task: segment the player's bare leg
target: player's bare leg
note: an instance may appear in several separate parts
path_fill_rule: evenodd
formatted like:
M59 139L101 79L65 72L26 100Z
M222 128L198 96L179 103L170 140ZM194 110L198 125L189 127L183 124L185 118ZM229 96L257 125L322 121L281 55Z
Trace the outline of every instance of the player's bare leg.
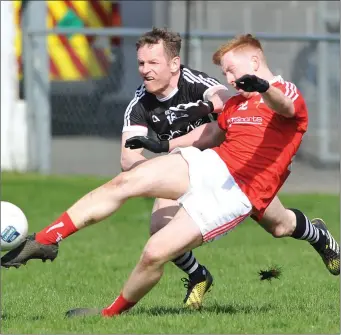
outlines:
M182 207L172 221L166 226L151 237L147 243L142 253L141 258L124 286L120 296L109 306L102 311L102 315L107 316L111 316L119 314L135 305L140 300L158 283L163 274L164 264L187 251L194 249L202 244L202 235L199 228Z
M313 219L310 221L299 209L289 209L285 208L276 196L274 199L266 210L263 217L259 223L261 226L275 237L279 238L284 237L292 237L294 238L308 241L320 255L328 270L328 271L334 275L340 275L340 254L339 245L328 230L326 225L322 219Z
M115 212L128 198L141 196L146 197L177 199L187 191L189 184L188 165L181 155L176 154L153 158L143 163L128 172L123 172L110 181L85 195L80 199L64 213L53 223L45 228L34 236L30 236L20 245L6 254L1 259L1 265L5 267L18 266L24 264L31 259L53 260L57 255L58 249L57 243L62 239L66 238L77 231L91 224L99 222L103 220Z
M142 255L138 264L130 277L123 290L123 294L128 300L137 301L143 297L149 290L153 286L158 282L162 274L164 264L189 250L196 248L202 244L202 235L198 226L189 216L182 207L169 224L150 237L143 251Z
M188 251L180 255L171 261L177 266L177 267L188 275L188 278L181 278L187 291L183 302L186 307L193 308L197 308L202 305L204 296L211 286L213 282L213 278L212 276L206 267L198 263L192 251ZM159 198L155 200L152 212L150 232L152 235L168 224L173 218L179 210L180 207L177 201Z
M78 308L68 311L66 315L69 317L99 314L109 317L120 314L125 311L130 309L150 291L159 281L163 274L164 264L187 251L195 248L201 245L203 241L201 232L198 226L190 217L182 207L168 225L151 236L144 249L137 265L131 273L120 294L113 303L103 310L99 309Z

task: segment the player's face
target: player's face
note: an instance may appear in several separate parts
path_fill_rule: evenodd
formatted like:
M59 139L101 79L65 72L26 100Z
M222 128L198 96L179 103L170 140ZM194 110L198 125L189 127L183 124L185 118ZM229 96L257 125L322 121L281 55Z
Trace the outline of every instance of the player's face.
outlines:
M170 84L171 79L173 75L172 68L172 63L166 53L162 42L157 44L145 45L139 48L137 52L138 66L139 72L144 82L147 91L156 95L162 95L166 91Z
M236 80L246 74L254 74L257 67L257 60L253 57L251 52L246 52L248 51L242 52L243 51L235 52L233 50L228 52L222 57L221 62L221 66L223 73L227 79L227 83L231 85L241 94L245 97L248 98L256 94L257 93L251 92L246 92L241 89L238 89L235 84Z

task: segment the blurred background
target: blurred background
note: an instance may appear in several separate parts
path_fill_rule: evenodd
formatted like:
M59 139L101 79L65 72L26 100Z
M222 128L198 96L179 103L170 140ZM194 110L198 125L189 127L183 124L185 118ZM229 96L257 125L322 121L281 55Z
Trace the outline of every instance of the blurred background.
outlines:
M309 128L294 163L292 174L284 190L339 193L340 133L340 1L104 1L98 0L76 1L25 1L1 1L1 170L32 171L47 174L80 174L112 177L120 172L120 141L124 112L140 82L137 70L135 43L139 35L155 26L162 27L167 26L183 35L182 62L192 68L204 71L225 83L219 68L212 64L211 57L216 48L236 34L249 32L260 38L273 72L296 84L303 93L308 104L310 116Z

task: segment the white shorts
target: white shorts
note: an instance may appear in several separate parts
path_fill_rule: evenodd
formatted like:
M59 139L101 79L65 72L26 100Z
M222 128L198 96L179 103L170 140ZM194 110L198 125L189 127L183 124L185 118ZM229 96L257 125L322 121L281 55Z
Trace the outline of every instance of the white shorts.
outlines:
M226 234L250 215L252 210L252 205L247 197L239 187L230 173L226 165L221 159L216 152L210 149L202 151L194 147L188 147L184 148L177 148L172 151L171 154L180 152L188 164L189 168L190 188L183 196L178 199L179 204L183 206L186 211L199 227L203 237L203 242L210 242Z

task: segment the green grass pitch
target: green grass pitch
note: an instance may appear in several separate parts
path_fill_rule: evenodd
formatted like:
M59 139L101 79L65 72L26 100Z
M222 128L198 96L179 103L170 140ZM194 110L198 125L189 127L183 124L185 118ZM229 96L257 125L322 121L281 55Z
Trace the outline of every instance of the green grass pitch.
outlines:
M142 333L197 334L248 333L255 334L340 333L340 279L329 274L320 258L308 243L287 238L276 240L251 220L244 222L228 235L218 241L195 250L198 260L209 268L216 280L211 292L206 295L203 312L190 312L181 308L185 290L180 279L184 275L172 264L168 264L163 278L156 288L127 314L111 319L96 317L72 319L65 319L64 315L67 310L78 307L105 307L115 299L128 275L137 261L148 236L149 217L152 205L152 199L135 199L127 202L120 211L102 223L92 226L62 242L59 255L55 262L30 261L25 267L1 271L2 334L41 334L86 334ZM10 201L22 208L28 217L30 233L36 231L48 224L82 195L101 184L103 179L79 177L48 177L2 173L2 200ZM317 216L325 219L332 233L339 240L339 196L317 195L285 195L279 196L286 206L300 208L312 218ZM258 271L272 265L282 266L282 277L269 282L259 280Z

